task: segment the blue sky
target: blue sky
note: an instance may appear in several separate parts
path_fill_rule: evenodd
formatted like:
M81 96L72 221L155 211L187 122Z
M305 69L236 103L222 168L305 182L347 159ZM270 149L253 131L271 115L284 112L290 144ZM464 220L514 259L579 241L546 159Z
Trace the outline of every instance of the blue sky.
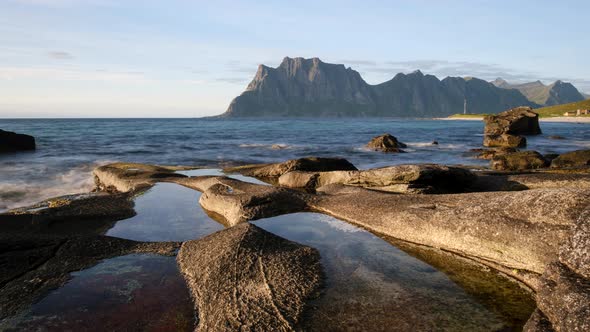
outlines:
M442 78L449 76L474 76L490 80L500 76L513 83L540 79L547 83L559 79L572 82L582 91L590 93L590 25L586 19L590 9L590 1L433 1L425 0L403 1L260 1L38 0L0 0L0 117L193 117L219 114L225 110L233 97L241 93L255 73L258 64L278 65L284 56L318 57L327 62L342 63L359 71L367 82L374 84L388 80L399 72L408 72L418 69Z

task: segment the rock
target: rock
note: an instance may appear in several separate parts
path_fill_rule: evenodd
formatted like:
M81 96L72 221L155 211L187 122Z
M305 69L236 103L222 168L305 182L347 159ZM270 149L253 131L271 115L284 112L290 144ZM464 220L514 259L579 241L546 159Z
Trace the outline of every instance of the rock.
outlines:
M421 165L400 165L374 169L355 171L311 172L289 172L279 178L279 184L286 187L299 188L316 188L331 184L342 184L352 186L357 186L385 191L398 192L461 192L475 181L475 175L468 170L462 168L423 164Z
M309 208L361 226L371 231L406 241L457 253L498 269L534 287L536 278L545 270L546 265L557 258L559 245L566 239L571 228L587 206L590 189L559 188L555 189L538 189L513 192L492 192L442 195L397 195L359 188L352 191L341 191L342 185L331 185L320 188L323 194L308 202Z
M565 137L558 135L551 135L546 137L549 139L560 140L564 140L565 138Z
M185 178L186 176L175 172L176 170L191 169L187 167L159 166L135 163L113 163L103 166L97 167L93 172L97 189L102 191L117 192L128 192L145 189L160 181L164 181L181 178Z
M517 107L512 109L505 111L495 115L489 115L484 118L485 126L484 131L484 135L491 135L495 136L504 134L519 135L536 135L541 134L541 130L539 126L538 114L534 112L531 107Z
M555 331L552 326L551 323L545 315L538 309L536 309L531 316L523 328L523 332L553 332Z
M517 152L494 156L491 161L491 168L495 170L510 171L517 171L535 169L544 168L549 166L548 161L539 153L535 151L520 151L522 152Z
M223 170L228 173L236 172L248 176L252 176L262 178L267 178L278 177L288 172L295 171L326 171L349 170L356 170L357 168L345 159L341 158L331 158L308 157L304 158L296 159L280 163L272 164L258 164L227 168Z
M471 149L470 152L475 153L477 153L476 158L481 159L491 160L493 157L507 154L517 152L517 149L508 147L499 147L501 148L483 149Z
M500 135L485 135L484 138L483 145L487 147L498 147L517 148L526 146L526 138L520 136L508 134L502 134Z
M389 134L385 134L372 138L370 142L365 146L368 148L375 151L390 152L405 152L400 148L406 148L407 145L398 141L397 138Z
M541 312L547 317L555 331L590 331L590 280L574 273L561 263L557 262L549 264L543 276L542 281L537 291L537 305Z
M559 255L559 261L566 266L576 274L586 279L590 279L590 208L581 214L571 232L571 236L564 243L560 248Z
M435 140L436 141L434 141L430 144L435 145L439 145L439 142Z
M553 153L547 153L549 154L544 154L544 158L548 161L551 162L556 158L560 155L559 154Z
M244 223L207 236L203 239L185 242L180 249L177 260L195 300L195 308L199 314L198 331L293 331L300 320L306 301L316 293L320 285L321 277L320 257L317 250L287 240L265 231L249 223Z
M121 194L91 193L89 194L71 195L54 198L26 207L16 209L0 214L0 232L24 232L28 234L50 234L64 236L102 234L114 225L116 221L132 217L135 213L130 195L125 193Z
M590 165L590 150L578 150L566 153L560 155L556 158L552 160L551 165L552 168L557 168L580 167L585 167Z
M0 153L11 152L23 151L30 150L35 150L36 148L35 138L33 136L6 131L0 129Z
M270 217L286 213L297 212L304 210L306 206L304 193L289 189L248 183L237 180L220 177L215 179L218 183L211 182L201 196L199 202L204 209L224 218L220 222L229 226L233 226L246 221Z

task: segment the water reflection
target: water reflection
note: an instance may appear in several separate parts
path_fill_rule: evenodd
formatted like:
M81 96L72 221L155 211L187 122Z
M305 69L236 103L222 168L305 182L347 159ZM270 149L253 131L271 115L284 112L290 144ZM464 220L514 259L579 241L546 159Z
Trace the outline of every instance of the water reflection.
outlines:
M60 288L53 291L24 313L0 323L0 330L15 331L193 331L195 324L193 306L187 287L177 268L175 258L150 254L133 254L105 260L93 267L71 274L72 279Z
M119 221L106 234L111 236L139 241L185 241L200 238L224 228L222 225L211 219L203 210L198 203L201 193L197 191L172 183L159 183L135 199L135 209L137 216Z
M321 297L313 301L302 329L316 331L381 331L385 330L406 331L479 331L518 330L522 327L485 306L437 269L403 252L382 239L368 232L328 216L310 213L298 213L255 221L256 225L277 235L318 249L322 257L322 263L326 273L326 286Z

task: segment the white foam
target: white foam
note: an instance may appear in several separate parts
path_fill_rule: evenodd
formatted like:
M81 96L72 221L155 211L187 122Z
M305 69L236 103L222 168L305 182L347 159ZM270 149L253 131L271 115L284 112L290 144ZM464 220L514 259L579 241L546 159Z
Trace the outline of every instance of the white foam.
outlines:
M69 170L62 174L58 174L43 181L28 182L23 180L12 181L8 181L0 183L0 211L3 210L26 206L54 197L72 194L86 193L90 191L94 188L94 183L92 175L92 170L97 166L106 162L97 162L95 163L82 165Z

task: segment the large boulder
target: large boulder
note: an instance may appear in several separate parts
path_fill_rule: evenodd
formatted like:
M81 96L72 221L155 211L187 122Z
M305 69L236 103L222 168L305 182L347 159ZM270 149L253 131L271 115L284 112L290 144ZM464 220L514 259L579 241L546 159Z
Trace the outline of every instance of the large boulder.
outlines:
M35 150L36 146L35 142L35 138L33 136L6 131L0 129L0 153L9 152L23 151L30 150Z
M552 160L551 165L552 168L582 167L590 166L590 150L578 150L562 154Z
M522 147L526 146L526 139L518 135L536 135L541 134L538 119L538 114L532 111L531 107L518 107L495 115L491 115L484 117L485 126L484 131L484 146L495 147Z
M517 107L512 109L505 111L495 115L489 115L484 118L485 126L484 131L484 135L499 135L503 134L522 135L536 135L541 134L538 118L538 114L534 112L531 107Z
M368 148L375 151L390 152L395 152L393 153L401 152L405 152L400 148L405 148L408 146L403 143L398 141L397 138L389 134L385 134L372 138L370 142L365 146Z
M321 281L320 255L317 250L284 239L248 223L244 223L207 236L202 239L185 242L181 248L177 260L195 300L195 307L199 316L198 331L293 331L300 320L307 300L318 291Z
M549 166L548 161L539 153L535 151L522 151L512 153L494 156L491 161L491 168L495 170L510 171L519 171L524 170L544 168Z
M526 147L526 138L517 135L505 134L499 135L485 135L484 138L483 145L489 147L498 147L513 148Z
M288 172L295 171L311 171L315 172L322 171L354 170L358 169L347 160L342 158L331 158L307 157L274 164L258 164L227 168L223 170L228 173L236 172L248 176L263 178L271 178L278 177Z

